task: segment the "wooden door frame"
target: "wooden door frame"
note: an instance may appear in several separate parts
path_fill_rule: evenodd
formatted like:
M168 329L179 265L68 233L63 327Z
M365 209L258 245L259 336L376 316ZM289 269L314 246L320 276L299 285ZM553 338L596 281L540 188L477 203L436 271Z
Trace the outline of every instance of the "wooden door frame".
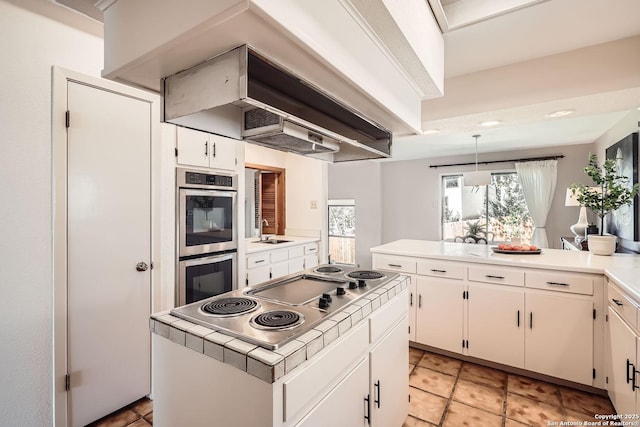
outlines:
M65 118L68 104L67 86L69 82L73 82L148 102L151 107L150 127L151 139L151 259L159 258L161 250L160 231L160 150L153 148L159 146L160 140L159 136L160 126L159 97L152 93L100 78L89 76L53 65L52 75L51 133L52 143L52 236L53 324L53 373L52 377L53 403L53 426L67 426L69 421L68 406L68 397L65 387L68 355L67 314L68 267L67 210L67 188L68 174L67 153L68 149L67 130ZM161 269L151 269L152 308L159 306L160 296L158 292L154 292L155 284L160 282Z
M286 228L286 169L277 167L270 166L251 163L245 163L245 168L247 168L276 173L277 174L276 197L276 221L278 225L276 232L277 235L284 235ZM262 204L259 208L262 209Z

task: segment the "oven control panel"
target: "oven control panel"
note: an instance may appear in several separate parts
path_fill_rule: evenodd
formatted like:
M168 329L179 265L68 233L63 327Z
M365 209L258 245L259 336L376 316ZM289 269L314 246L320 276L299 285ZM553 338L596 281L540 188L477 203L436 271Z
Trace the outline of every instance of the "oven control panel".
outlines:
M209 173L178 168L176 172L177 185L180 187L197 188L222 189L229 190L236 190L237 183L236 181L237 175L231 173L227 174L219 172L213 173Z

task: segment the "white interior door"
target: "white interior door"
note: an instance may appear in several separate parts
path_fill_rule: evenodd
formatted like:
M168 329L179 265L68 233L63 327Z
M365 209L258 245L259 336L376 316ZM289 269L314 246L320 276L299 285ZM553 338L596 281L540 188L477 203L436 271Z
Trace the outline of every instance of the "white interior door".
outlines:
M69 425L83 426L150 393L150 344L149 321L151 294L151 271L137 271L136 264L140 262L150 265L151 243L150 173L151 103L74 82L69 82L67 87L70 124L68 131L68 313L68 371L70 375L70 387L68 403Z

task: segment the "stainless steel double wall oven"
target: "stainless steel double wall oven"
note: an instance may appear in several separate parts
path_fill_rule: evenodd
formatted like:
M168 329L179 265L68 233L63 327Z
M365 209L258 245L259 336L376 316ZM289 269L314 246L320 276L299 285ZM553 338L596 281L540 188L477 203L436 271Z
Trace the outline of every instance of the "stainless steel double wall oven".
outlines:
M215 171L202 171L176 168L177 202L177 246L178 258L176 288L176 307L233 290L237 288L236 266L237 260L237 174Z

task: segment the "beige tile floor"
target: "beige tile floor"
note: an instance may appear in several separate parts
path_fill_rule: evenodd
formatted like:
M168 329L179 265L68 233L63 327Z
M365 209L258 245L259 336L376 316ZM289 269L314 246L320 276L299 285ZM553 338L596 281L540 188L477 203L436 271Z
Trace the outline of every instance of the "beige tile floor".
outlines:
M435 426L450 427L525 427L549 426L559 422L595 421L594 414L614 414L613 406L607 397L599 396L501 371L416 349L410 348L409 377L411 399L409 415L402 427L431 427ZM94 423L90 427L145 427L153 424L152 402L147 399L142 399Z
M616 412L608 398L501 371L416 349L410 348L409 375L411 401L408 417L403 427L420 427L431 426L454 427L466 426L483 427L515 427L561 425L561 421L574 422L597 421L594 414L612 414Z

